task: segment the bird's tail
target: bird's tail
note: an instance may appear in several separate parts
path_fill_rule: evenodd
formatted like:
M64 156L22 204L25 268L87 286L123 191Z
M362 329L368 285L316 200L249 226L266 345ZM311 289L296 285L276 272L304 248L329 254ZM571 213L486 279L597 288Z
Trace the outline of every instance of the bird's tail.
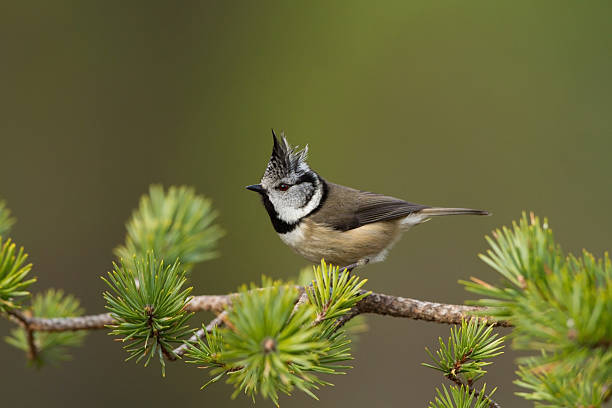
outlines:
M490 215L489 211L482 210L462 208L451 208L433 207L431 208L426 208L419 211L419 213L428 216L426 217L434 216L457 215Z

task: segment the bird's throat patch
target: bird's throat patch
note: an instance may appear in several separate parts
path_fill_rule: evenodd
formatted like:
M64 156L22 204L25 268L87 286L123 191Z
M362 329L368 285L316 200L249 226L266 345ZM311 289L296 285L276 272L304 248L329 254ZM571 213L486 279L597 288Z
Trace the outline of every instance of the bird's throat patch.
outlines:
M261 195L264 206L268 213L275 231L280 234L284 234L292 231L300 224L301 219L294 223L288 223L281 219L279 217L272 203L269 199L265 193Z

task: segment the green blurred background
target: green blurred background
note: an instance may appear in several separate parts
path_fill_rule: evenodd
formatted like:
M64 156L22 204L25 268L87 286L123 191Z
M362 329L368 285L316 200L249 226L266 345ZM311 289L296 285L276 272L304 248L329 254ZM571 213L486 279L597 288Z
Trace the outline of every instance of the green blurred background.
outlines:
M292 144L311 145L310 165L329 180L426 204L486 208L495 216L437 219L406 234L385 262L362 269L370 290L430 300L461 303L469 296L456 281L474 275L493 282L497 276L475 256L486 248L483 235L531 210L548 217L564 249L578 251L585 247L599 255L610 246L612 235L611 151L612 147L612 8L609 1L472 2L419 0L374 2L102 2L4 2L0 8L0 191L19 220L11 235L30 253L39 280L34 291L56 286L78 296L89 313L103 312L101 275L110 268L113 248L124 239L124 223L150 183L191 185L214 200L227 235L221 242L222 257L198 266L192 275L195 295L231 292L241 283L259 280L262 273L278 278L294 277L305 262L280 243L258 198L243 187L259 180L271 151L270 128L285 130ZM230 401L231 387L219 383L199 392L208 375L190 364L171 364L164 380L157 368L122 362L126 355L104 332L94 332L69 363L37 371L26 367L24 355L2 342L0 383L2 406L212 406L247 407L252 403L242 396ZM435 346L437 336L448 336L449 326L371 315L369 332L359 337L353 371L330 379L337 385L319 391L320 403L302 395L281 399L281 406L302 407L373 406L424 407L443 378L418 364L427 359L424 346ZM495 360L485 381L500 388L497 399L505 408L531 405L514 396L513 352ZM4 336L11 326L2 319L0 333Z

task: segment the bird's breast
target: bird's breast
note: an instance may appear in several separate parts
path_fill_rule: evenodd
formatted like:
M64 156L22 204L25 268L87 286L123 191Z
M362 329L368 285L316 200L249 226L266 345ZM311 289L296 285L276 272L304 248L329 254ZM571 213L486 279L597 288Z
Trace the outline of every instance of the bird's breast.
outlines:
M305 219L291 231L279 235L282 241L289 246L296 252L312 262L319 262L323 258L327 261L337 265L345 266L366 258L371 259L376 257L395 241L399 234L400 228L396 222L378 222L347 231L340 231L324 224L317 223L309 219Z
M307 228L303 222L298 224L295 228L288 232L284 233L280 233L278 234L282 241L287 245L295 249L297 247L304 241L305 235L305 229Z

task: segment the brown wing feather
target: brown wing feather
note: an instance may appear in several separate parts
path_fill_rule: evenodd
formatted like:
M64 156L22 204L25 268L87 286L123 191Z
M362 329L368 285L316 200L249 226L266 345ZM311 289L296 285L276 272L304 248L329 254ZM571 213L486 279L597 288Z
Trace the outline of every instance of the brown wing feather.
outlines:
M312 221L325 224L342 231L346 231L360 227L367 224L400 218L425 208L429 207L404 201L396 198L362 191L327 182L328 191L327 200L318 211L311 216Z
M410 214L429 207L423 205L407 202L403 200L392 197L369 193L362 193L360 204L357 210L356 215L360 225L382 221L390 220L404 217Z

